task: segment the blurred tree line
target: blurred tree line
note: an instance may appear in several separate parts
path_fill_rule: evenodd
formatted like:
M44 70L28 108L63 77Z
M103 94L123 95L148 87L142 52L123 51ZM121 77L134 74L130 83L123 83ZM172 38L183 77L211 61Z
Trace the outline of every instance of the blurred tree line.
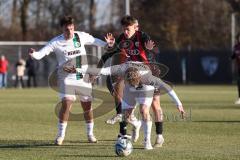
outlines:
M234 13L238 14L240 11L240 0L131 0L131 14L139 20L140 28L151 36L154 41L163 48L169 49L169 48L178 50L183 49L190 49L203 48L207 49L222 48L231 48L231 14ZM98 0L9 0L1 0L0 7L5 5L3 3L11 3L12 8L7 11L10 13L11 20L10 25L6 26L2 17L0 17L0 40L5 41L29 40L34 41L47 41L55 35L60 33L60 29L58 24L60 15L69 14L75 16L77 29L87 31L96 36L102 36L108 32L113 32L117 34L120 30L119 21L124 14L124 0L111 0L109 6L107 7L102 6L101 12L104 13L102 17L98 17L99 12L97 9L97 5L101 5ZM108 17L108 23L101 24L101 19Z

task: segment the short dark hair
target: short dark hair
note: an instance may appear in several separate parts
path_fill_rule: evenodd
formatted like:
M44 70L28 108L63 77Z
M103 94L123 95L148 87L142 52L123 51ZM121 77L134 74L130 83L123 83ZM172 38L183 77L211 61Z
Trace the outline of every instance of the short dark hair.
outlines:
M63 16L60 20L60 26L62 27L66 25L74 24L74 18L72 16L67 15Z
M136 23L137 21L137 19L132 16L127 15L125 16L121 19L121 25L124 26L130 26Z

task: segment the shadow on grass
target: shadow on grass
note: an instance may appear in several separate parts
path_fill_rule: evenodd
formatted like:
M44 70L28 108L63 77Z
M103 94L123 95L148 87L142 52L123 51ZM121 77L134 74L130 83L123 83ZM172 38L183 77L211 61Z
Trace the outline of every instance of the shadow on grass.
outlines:
M112 140L101 140L97 142L99 143L90 143L87 141L70 141L68 140L64 141L64 144L60 146L57 146L55 145L53 140L0 140L0 149L9 148L17 149L20 148L68 148L77 147L80 149L96 148L101 149L101 148L104 149L108 148L113 147L114 143L115 142ZM109 143L109 142L113 142L113 143ZM107 141L107 145L106 143Z
M100 155L90 154L92 155L86 154L78 154L76 155L60 155L60 157L68 158L73 157L90 157L95 158L93 157L97 158L102 157L107 157L105 158L110 157L119 157L116 155Z
M195 120L190 122L204 123L240 123L240 120L235 120L237 121L233 120L234 121L228 120Z
M54 147L54 146L56 147L52 141L35 140L0 140L0 148L26 148L43 147Z

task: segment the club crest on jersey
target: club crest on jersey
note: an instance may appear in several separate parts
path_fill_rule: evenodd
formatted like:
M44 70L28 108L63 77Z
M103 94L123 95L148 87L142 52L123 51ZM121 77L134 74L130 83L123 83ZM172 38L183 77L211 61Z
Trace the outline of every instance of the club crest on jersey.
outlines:
M74 47L77 48L81 47L81 46L80 42L74 42Z
M124 41L119 44L121 45L119 45L121 49L125 49L130 48L133 44L134 43L130 40L124 40Z
M139 42L135 42L135 46L138 47L139 47Z

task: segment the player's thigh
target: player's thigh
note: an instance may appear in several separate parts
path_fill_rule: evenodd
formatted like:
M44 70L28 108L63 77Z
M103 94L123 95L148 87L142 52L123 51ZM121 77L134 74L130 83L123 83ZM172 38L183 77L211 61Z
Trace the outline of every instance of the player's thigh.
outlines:
M81 102L88 102L92 101L93 97L92 99L92 84L83 80L84 79L79 79L81 80L73 80L72 83L74 83L74 92L75 92L74 94L79 97L79 98Z
M59 98L62 100L66 99L69 100L74 101L76 100L75 91L75 87L77 86L74 86L74 83L67 79L61 80L62 79L58 80L59 90Z
M135 92L131 92L127 86L125 86L123 91L122 104L122 109L126 109L134 107L136 105L136 101L135 96L136 98L136 94Z
M122 79L118 79L115 84L114 87L114 95L119 97L120 98L124 97L123 96L123 92L125 84L124 86L124 80Z
M123 115L123 120L125 121L129 121L130 120L133 113L134 108L132 105L131 107L123 109L122 111Z

